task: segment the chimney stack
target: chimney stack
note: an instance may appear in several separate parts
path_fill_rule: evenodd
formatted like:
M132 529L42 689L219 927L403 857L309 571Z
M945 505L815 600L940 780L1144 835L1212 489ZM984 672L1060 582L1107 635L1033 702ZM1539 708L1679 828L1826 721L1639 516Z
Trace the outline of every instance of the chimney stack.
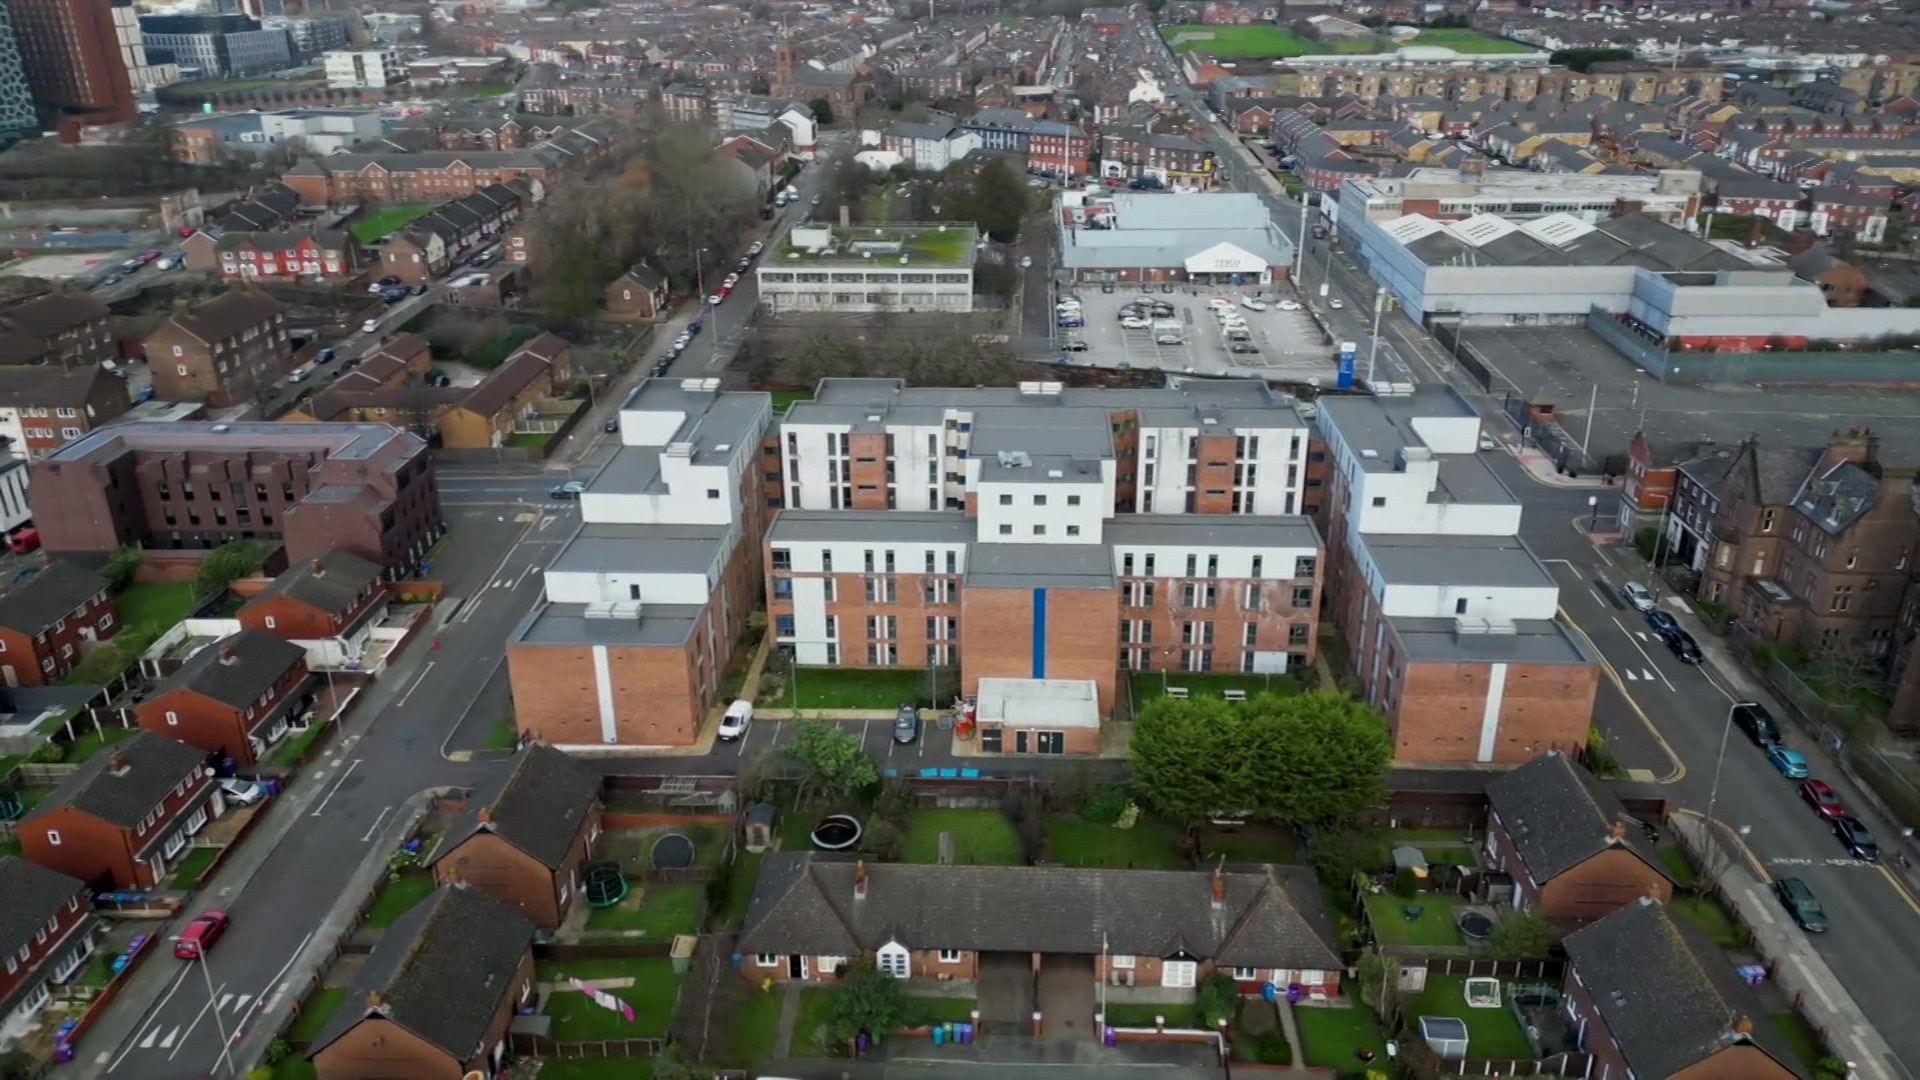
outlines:
M127 769L127 761L123 750L116 749L111 752L108 764L108 773L115 775L123 774Z
M382 1008L384 1004L384 998L381 992L377 990L371 990L366 993L365 1001L368 1008L378 1010Z
M310 560L309 569L312 575L317 577L324 575L323 563L321 559L317 557Z
M1223 872L1217 865L1212 872L1210 885L1212 909L1221 909L1224 905L1225 888Z
M1627 832L1627 828L1625 822L1616 819L1612 824L1609 830L1609 837L1611 842L1618 842L1624 839Z
M854 897L856 901L865 899L868 888L868 875L864 860L857 860L854 881Z
M1743 1014L1736 1018L1733 1025L1733 1031L1740 1036L1751 1036L1754 1030L1754 1023L1751 1017Z
M221 646L218 656L219 663L224 666L231 666L237 659L237 654L234 648L230 644Z

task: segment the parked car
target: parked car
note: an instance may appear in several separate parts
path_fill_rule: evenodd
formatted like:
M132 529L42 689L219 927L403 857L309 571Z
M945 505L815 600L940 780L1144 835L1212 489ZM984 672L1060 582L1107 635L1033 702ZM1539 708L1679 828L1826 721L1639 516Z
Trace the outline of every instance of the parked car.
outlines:
M1123 329L1140 330L1150 329L1152 323L1148 318L1136 316L1123 316L1120 320L1120 324Z
M1697 665L1703 662L1703 655L1696 640L1690 633L1676 627L1670 632L1661 636L1678 660L1683 663Z
M1073 329L1085 327L1085 319L1077 314L1068 314L1057 317L1057 326L1064 329Z
M417 296L426 295L429 290L428 284L423 283L416 283L408 287L407 291L410 295Z
M722 288L730 289L738 284L739 276L737 273L730 273L723 279Z
M1249 340L1234 340L1229 343L1228 351L1233 354L1258 354L1260 350L1257 344Z
M617 433L620 429L620 422L618 414L606 418L608 419L603 422L602 429L604 433Z
M750 257L759 255L764 249L764 242L755 241L747 250Z
M910 704L902 704L897 710L892 730L892 736L895 742L903 745L913 743L918 737L920 729L920 721L917 707Z
M1745 733L1756 746L1765 747L1780 742L1780 728L1765 707L1755 702L1739 702L1731 707L1730 717L1733 724Z
M708 307L717 307L724 299L723 295L717 293L708 296L705 300Z
M228 913L218 910L209 910L194 918L174 941L173 953L176 957L189 960L201 958L226 931L231 921Z
M1239 302L1241 307L1251 311L1259 312L1267 310L1267 305L1265 302L1253 297L1243 297Z
M1663 637L1668 634L1679 630L1677 622L1670 614L1656 607L1646 609L1644 613L1646 621L1654 633Z
M1792 919L1804 930L1811 933L1825 932L1828 928L1828 921L1823 908L1809 887L1798 877L1786 877L1773 881L1772 890Z
M1329 300L1329 307L1334 310L1340 310L1344 308L1344 303L1339 297L1334 297Z
M1844 805L1836 793L1826 781L1815 778L1808 778L1797 785L1800 796L1814 811L1818 816L1830 820L1845 816L1846 812Z
M226 802L230 804L251 805L263 799L266 793L264 786L255 780L238 777L223 777L216 782Z
M374 333L378 331L380 326L380 319L377 317L370 317L362 321L361 328L362 333Z
M397 276L388 275L380 278L371 283L367 289L369 293L377 294L386 289L400 284L400 280Z
M307 379L316 369L311 362L297 367L288 375L288 382L298 383Z
M550 489L550 496L555 499L567 500L578 499L586 489L586 485L579 481L568 481Z
M729 706L723 715L717 731L717 738L722 741L735 741L746 735L751 725L753 714L753 703L746 699L736 699Z
M385 303L389 305L398 303L405 299L408 294L405 290L399 288L395 288L384 291L380 294L380 299Z
M1069 337L1061 342L1060 347L1064 352L1086 352L1089 348L1088 343L1082 339Z
M1483 433L1478 437L1478 448L1482 451L1491 451L1497 449L1497 443L1490 435Z
M1277 306L1280 310L1287 311L1296 311L1301 310L1302 305L1296 301L1290 300L1281 300Z
M1619 591L1622 598L1631 606L1638 611L1645 612L1652 610L1655 604L1654 597L1644 584L1636 582L1626 582Z
M37 529L30 525L16 530L8 536L8 550L16 554L27 554L39 549L42 543Z
M1831 820L1831 825L1836 836L1852 856L1865 862L1877 862L1879 855L1878 844L1868 829L1856 818L1849 814Z
M315 358L317 363L324 364L332 362L336 358L337 354L335 349L331 347L323 347L318 350Z
M1774 743L1766 748L1765 754L1769 763L1784 776L1790 779L1802 779L1810 776L1810 768L1804 756L1798 751L1787 747L1779 743Z
M1206 303L1208 307L1216 311L1231 311L1234 305L1232 301L1225 298L1216 296L1208 299Z
M1149 306L1149 313L1156 318L1169 318L1174 316L1176 310L1172 304L1162 301L1154 301Z
M1155 343L1160 345L1175 346L1183 344L1183 339L1178 333L1162 332L1155 335L1154 339Z

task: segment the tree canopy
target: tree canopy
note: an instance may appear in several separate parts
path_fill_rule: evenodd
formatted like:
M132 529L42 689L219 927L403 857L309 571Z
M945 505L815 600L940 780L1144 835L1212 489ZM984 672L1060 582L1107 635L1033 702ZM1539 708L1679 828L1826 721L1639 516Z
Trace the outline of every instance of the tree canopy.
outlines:
M1155 700L1139 711L1130 745L1135 787L1154 808L1173 818L1193 822L1220 813L1241 814L1303 827L1340 821L1379 803L1384 796L1383 776L1392 751L1384 722L1366 706L1337 692L1319 692L1288 696L1264 693L1240 704L1209 697Z
M271 548L263 542L245 539L230 541L211 551L202 558L195 575L195 590L197 595L206 597L226 588L231 582L248 575L260 568Z
M864 1030L875 1044L884 1043L892 1032L903 1025L907 1017L908 1002L897 979L879 972L870 961L859 960L845 969L832 993L827 1022L827 1038L836 1046L844 1046Z
M807 789L834 796L842 796L870 788L878 783L878 774L873 759L864 749L858 736L832 725L813 720L802 720L797 727L796 737L788 752L807 770L801 786L804 793Z

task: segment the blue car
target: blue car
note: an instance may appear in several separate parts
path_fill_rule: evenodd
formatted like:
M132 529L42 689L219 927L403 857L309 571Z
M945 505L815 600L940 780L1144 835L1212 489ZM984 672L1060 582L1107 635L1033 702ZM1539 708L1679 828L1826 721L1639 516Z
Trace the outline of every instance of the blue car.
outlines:
M1810 775L1809 764L1800 752L1775 743L1766 749L1767 760L1784 776L1790 779L1803 779Z
M1671 615L1657 608L1650 608L1645 613L1646 621L1655 633L1663 638L1669 634L1679 630L1678 624Z

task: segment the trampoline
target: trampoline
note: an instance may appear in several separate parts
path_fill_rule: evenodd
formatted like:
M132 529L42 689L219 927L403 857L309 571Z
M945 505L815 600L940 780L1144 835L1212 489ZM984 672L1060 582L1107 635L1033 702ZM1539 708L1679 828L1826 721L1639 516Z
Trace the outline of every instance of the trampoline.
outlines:
M1483 913L1470 911L1461 914L1457 920L1457 925L1463 936L1473 942L1486 941L1490 935L1493 924L1491 919Z
M675 832L666 834L656 839L651 849L650 860L653 867L657 869L679 869L691 866L694 858L694 845L690 838L680 833Z
M830 851L848 850L858 844L862 835L862 828L858 820L850 815L834 814L823 818L811 832L810 837L815 847Z
M1431 1049L1442 1058L1461 1059L1465 1057L1468 1049L1468 1029L1461 1018L1429 1016L1422 1015L1419 1019L1419 1028L1422 1037Z
M617 862L609 860L590 861L582 867L582 892L591 908L606 908L618 904L628 894L628 885L624 873Z

